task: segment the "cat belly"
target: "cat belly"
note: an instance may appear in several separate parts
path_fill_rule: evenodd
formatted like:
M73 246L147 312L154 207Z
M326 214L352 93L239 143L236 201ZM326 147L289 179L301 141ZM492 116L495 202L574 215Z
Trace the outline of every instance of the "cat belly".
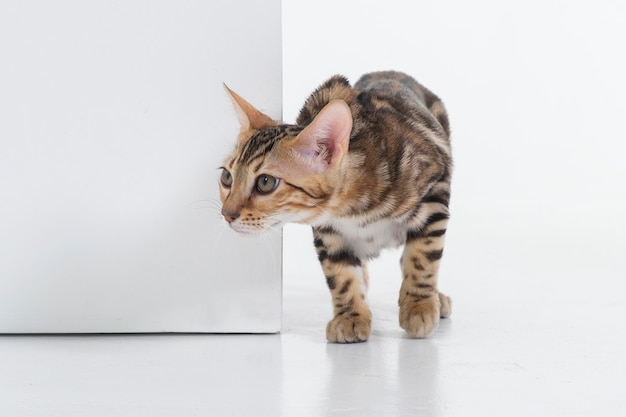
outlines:
M332 226L342 237L348 249L351 249L355 256L361 259L369 259L377 257L383 248L395 248L405 243L406 239L407 229L405 225L397 221L387 220L380 221L363 226L358 220L341 220L333 223Z

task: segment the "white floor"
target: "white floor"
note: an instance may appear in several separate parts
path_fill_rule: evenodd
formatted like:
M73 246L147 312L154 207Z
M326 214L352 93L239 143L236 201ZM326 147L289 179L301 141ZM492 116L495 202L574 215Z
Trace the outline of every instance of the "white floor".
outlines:
M626 304L623 293L626 270L619 257L625 246L621 226L609 221L594 231L570 227L562 215L548 228L521 222L486 236L480 216L469 217L461 213L451 224L440 286L454 298L453 314L429 340L408 340L397 325L396 291L400 280L396 253L390 252L372 266L371 304L375 315L373 336L366 344L334 345L325 343L324 328L332 307L312 249L310 234L305 228L288 227L285 232L285 258L284 331L279 335L177 335L0 337L0 416L11 416L317 416L626 416Z

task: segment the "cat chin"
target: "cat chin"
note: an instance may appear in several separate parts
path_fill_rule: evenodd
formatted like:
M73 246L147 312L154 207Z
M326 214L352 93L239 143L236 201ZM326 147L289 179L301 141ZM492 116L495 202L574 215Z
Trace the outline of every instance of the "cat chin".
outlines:
M278 229L282 227L282 223L278 222L276 224L272 224L265 227L259 228L255 228L238 225L231 224L230 227L233 230L238 234L244 236L256 236L261 235L275 229Z
M231 230L235 231L238 235L247 236L251 236L258 235L263 233L263 230L244 228L240 228L231 225Z

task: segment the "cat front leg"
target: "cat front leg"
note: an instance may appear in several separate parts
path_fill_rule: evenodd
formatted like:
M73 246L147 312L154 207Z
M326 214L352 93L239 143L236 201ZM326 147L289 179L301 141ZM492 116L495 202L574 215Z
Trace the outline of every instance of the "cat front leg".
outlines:
M438 326L440 317L448 317L451 313L451 299L438 291L438 271L443 252L444 239L447 223L447 215L434 218L421 229L415 232L409 232L401 261L403 276L399 299L400 312L399 317L400 326L412 337L423 338L433 333Z
M371 312L365 300L365 290L362 281L367 272L365 265L358 267L331 265L324 268L333 301L334 317L327 325L326 332L327 340L331 342L346 343L364 342L369 338L371 331Z
M314 229L315 244L318 255L333 301L334 317L328 324L326 330L326 334L328 342L347 343L364 342L369 338L371 331L371 313L366 301L366 295L368 283L368 277L366 265L349 250L345 246L340 236L329 232L323 233Z

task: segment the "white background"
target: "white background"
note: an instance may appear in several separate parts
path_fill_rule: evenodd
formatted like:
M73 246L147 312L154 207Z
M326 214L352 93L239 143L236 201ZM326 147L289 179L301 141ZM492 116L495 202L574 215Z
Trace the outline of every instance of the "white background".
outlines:
M623 288L624 270L621 253L626 249L626 183L626 135L623 122L626 111L626 56L623 52L626 35L626 4L620 1L576 2L552 1L508 2L394 1L284 2L284 117L293 122L306 96L332 73L343 73L355 82L363 72L392 69L409 73L444 99L451 120L453 151L455 162L450 223L441 286L455 293L485 280L487 286L519 283L530 275L543 278L540 284L568 291L572 274L585 270L585 285L609 292ZM309 233L305 228L287 227L287 248L292 237L306 247ZM396 253L383 257L381 269L397 275ZM491 276L497 265L504 265L509 273Z
M331 381L346 381L351 371L371 377L389 372L379 383L358 382L360 395L335 383L326 415L421 415L428 416L511 415L623 415L624 405L622 382L626 376L625 263L626 237L626 132L623 125L626 112L626 4L622 1L393 1L354 1L284 2L284 117L292 122L308 94L332 73L343 73L354 82L366 71L393 69L408 72L444 99L450 116L455 167L452 186L451 219L440 274L440 288L453 297L453 315L426 344L405 345L397 324L397 294L401 279L397 250L386 252L370 266L370 302L374 317L372 343L359 358L340 353L327 355L333 363L319 372ZM310 230L302 226L285 227L285 319L296 333L304 320L312 328L321 328L332 312L329 297L312 247ZM287 392L306 404L307 392L326 392L324 385L311 382L307 388L296 386ZM303 319L319 309L322 319ZM381 393L380 386L394 387ZM418 371L409 367L421 362Z

